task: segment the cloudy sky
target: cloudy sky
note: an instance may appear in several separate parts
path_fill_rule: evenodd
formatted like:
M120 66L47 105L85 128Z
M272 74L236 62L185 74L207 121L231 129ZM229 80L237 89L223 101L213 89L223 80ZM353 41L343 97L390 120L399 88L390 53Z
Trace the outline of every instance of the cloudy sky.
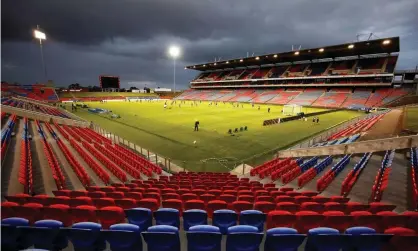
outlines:
M39 46L32 38L32 31L38 24L47 33L48 39L44 45L44 50L48 75L58 86L65 86L77 82L85 86L99 84L98 76L102 74L120 75L122 87L138 86L171 86L173 79L173 62L167 55L167 47L171 44L178 44L183 50L181 58L177 61L177 85L186 88L188 83L197 73L191 70L184 70L185 65L208 62L220 57L226 59L246 56L247 52L259 54L289 51L293 43L305 48L343 43L356 40L356 34L376 33L377 37L401 36L401 54L397 69L414 68L418 63L418 0L281 0L94 0L74 0L68 1L46 0L3 0L1 8L1 67L2 81L18 82L24 84L44 81Z

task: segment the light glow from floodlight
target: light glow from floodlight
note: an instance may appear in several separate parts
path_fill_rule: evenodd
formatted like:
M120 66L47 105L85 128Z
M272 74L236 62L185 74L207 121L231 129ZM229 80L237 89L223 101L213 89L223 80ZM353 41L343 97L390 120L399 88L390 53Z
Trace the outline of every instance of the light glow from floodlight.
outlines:
M295 55L299 55L299 51L297 51L293 54Z
M385 45L387 45L391 43L391 41L389 40L384 40L383 43Z
M254 59L259 60L259 57L258 56Z
M214 63L215 67L217 64L218 63Z
M168 52L171 57L175 58L179 57L180 53L180 48L178 46L172 45L174 46L170 46Z
M226 61L226 64L229 64L229 61Z
M240 62L243 62L243 59L240 59Z
M45 33L38 30L34 30L34 36L35 38L40 40L44 40L46 39L46 35Z
M354 48L354 44L352 44L348 45L349 50L350 49L353 49Z
M206 65L203 65L203 67L206 67Z
M319 52L323 52L324 50L324 48L320 48L319 51Z
M276 54L275 53L274 58L277 58L279 56Z

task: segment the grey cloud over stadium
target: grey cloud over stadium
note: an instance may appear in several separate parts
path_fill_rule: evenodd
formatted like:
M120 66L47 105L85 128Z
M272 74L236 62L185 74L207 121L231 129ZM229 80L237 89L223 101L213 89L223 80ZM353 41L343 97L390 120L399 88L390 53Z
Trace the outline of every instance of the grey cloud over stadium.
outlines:
M48 38L45 44L45 53L49 78L54 80L57 85L65 86L77 82L85 86L98 84L98 75L103 74L120 75L123 88L133 85L141 87L145 84L157 86L172 86L172 60L168 58L166 51L169 44L177 44L182 47L183 53L178 63L177 73L177 83L184 88L196 73L190 70L183 70L183 66L211 61L218 57L222 59L244 57L248 53L263 54L290 50L292 44L305 48L349 42L356 40L356 34L374 32L378 37L401 36L401 54L397 69L405 69L415 67L418 63L418 0L356 0L348 1L326 0L294 0L290 1L264 0L259 1L245 0L211 0L207 1L185 0L88 0L57 1L47 0L38 1L10 0L2 0L2 80L29 84L43 79L40 63L40 54L38 45L32 38L32 30L38 23L47 34Z

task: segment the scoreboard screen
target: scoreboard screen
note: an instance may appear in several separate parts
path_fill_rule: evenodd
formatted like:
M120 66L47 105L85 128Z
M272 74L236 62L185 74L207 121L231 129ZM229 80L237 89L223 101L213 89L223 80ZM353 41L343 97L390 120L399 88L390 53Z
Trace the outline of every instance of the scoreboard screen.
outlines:
M120 84L119 77L115 76L102 76L104 75L100 76L100 87L105 89L110 88L114 88L118 89L120 88Z

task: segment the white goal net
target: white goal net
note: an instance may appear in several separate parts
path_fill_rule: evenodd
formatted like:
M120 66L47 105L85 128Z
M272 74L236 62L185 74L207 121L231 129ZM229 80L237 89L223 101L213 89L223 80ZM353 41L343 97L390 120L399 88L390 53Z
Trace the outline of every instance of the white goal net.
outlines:
M286 115L296 115L301 112L302 112L302 106L294 104L289 104L291 105L284 105L283 110L283 114Z

